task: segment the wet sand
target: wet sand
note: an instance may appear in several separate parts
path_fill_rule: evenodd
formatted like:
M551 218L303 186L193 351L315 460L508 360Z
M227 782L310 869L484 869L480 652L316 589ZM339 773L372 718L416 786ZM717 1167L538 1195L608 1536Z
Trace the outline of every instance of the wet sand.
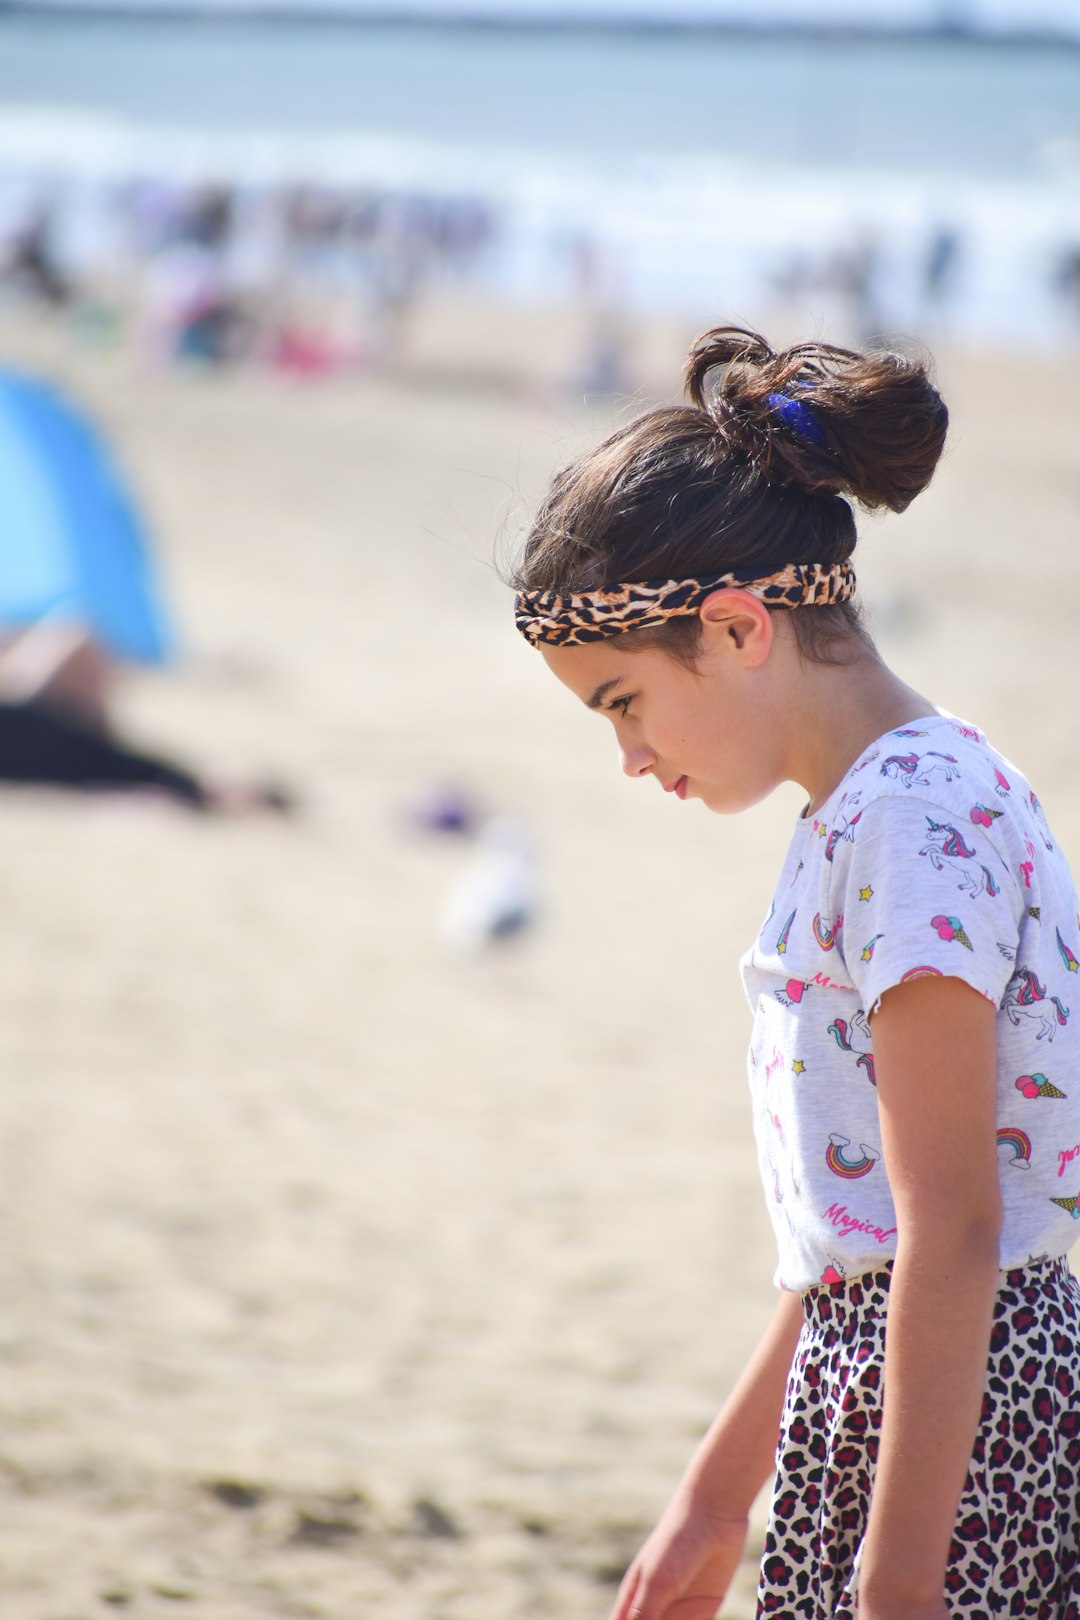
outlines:
M188 658L182 672L130 677L119 710L132 735L224 776L275 775L298 785L306 805L296 819L208 820L148 802L91 802L9 789L0 798L7 858L0 865L0 1052L4 1077L0 1492L4 1612L17 1620L300 1617L466 1620L598 1615L771 1310L772 1246L751 1150L743 1068L748 1019L734 964L763 912L801 795L791 786L749 816L723 820L621 778L603 724L575 707L516 635L490 556L557 464L632 405L575 403L559 386L574 369L571 320L458 312L418 333L401 375L304 385L261 376L164 375L57 343L8 311L0 324L0 354L47 365L70 383L108 429L154 523ZM1031 776L1063 847L1080 863L1073 686L1080 467L1071 416L1072 361L940 356L955 431L937 482L904 518L864 521L860 573L884 653L912 683L983 728ZM529 935L474 960L447 950L438 919L469 851L407 834L401 809L442 777L460 781L489 809L526 819L537 846L543 908ZM673 321L640 337L634 358L643 400L673 391L688 328ZM750 1566L724 1613L752 1612Z

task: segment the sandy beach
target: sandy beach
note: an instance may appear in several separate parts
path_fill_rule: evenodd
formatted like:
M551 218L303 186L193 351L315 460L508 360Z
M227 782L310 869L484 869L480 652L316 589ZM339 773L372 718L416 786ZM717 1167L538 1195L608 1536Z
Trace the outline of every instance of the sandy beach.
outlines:
M723 820L621 777L611 736L554 684L516 632L491 558L561 461L639 403L673 395L690 326L660 322L634 337L637 400L574 402L572 316L426 310L398 375L303 384L252 374L162 373L60 340L9 309L0 320L0 358L44 367L71 387L106 429L152 521L187 657L174 674L130 676L120 711L132 736L223 775L280 777L303 796L297 817L213 821L149 802L87 801L9 789L0 796L6 858L0 865L0 1051L4 1096L0 1151L0 1579L10 1620L326 1618L330 1620L579 1620L606 1615L618 1579L771 1311L772 1242L751 1148L743 1059L750 1020L734 966L763 913L801 796L793 786L747 817ZM864 520L859 573L885 656L915 685L980 726L1032 778L1059 841L1080 866L1074 695L1080 471L1071 398L1075 358L939 355L939 376L955 425L937 482L904 518ZM445 778L531 829L544 905L527 936L473 959L447 949L438 919L471 851L408 832L403 809ZM724 1614L752 1613L751 1565Z

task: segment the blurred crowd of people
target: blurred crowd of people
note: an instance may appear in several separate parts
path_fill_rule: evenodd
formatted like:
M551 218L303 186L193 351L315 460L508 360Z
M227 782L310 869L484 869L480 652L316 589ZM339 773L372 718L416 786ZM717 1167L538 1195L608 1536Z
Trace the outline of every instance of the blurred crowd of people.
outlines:
M0 238L0 277L8 290L54 309L93 319L130 321L138 345L154 356L221 365L254 359L285 369L314 373L380 362L394 355L411 308L425 291L440 285L464 285L475 275L497 232L494 210L479 197L299 186L254 192L227 185L141 179L115 188L108 199L106 229L98 228L94 245L73 248L63 195L26 200Z
M405 348L411 315L426 296L476 290L495 302L509 297L572 304L583 316L582 350L572 383L588 392L617 392L625 383L626 317L632 309L686 307L691 284L701 310L729 306L770 319L775 306L826 318L840 339L864 344L899 331L917 331L933 342L953 335L959 313L991 329L1009 276L1006 306L1043 310L1042 328L1053 335L1080 332L1080 223L1072 236L1062 221L1055 243L1032 241L1003 278L992 242L946 216L903 230L856 219L790 243L755 246L744 233L719 257L722 222L704 221L698 258L662 231L613 232L602 219L563 218L555 201L531 209L466 191L323 184L226 184L143 177L97 185L24 186L15 205L0 183L0 294L29 299L96 330L124 329L145 356L217 366L251 362L310 375L393 365ZM997 304L977 314L979 296L989 285Z

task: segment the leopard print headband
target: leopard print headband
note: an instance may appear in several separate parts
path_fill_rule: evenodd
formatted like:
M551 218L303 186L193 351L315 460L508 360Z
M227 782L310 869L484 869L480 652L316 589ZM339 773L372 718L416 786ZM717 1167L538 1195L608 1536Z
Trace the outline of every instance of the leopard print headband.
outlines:
M623 632L652 628L672 617L695 614L713 591L725 588L742 588L771 606L831 605L853 597L856 587L855 573L848 562L827 566L815 563L803 565L792 564L762 578L752 569L741 569L689 579L618 584L578 594L563 594L551 591L522 591L515 595L515 626L533 644L572 646L605 639Z

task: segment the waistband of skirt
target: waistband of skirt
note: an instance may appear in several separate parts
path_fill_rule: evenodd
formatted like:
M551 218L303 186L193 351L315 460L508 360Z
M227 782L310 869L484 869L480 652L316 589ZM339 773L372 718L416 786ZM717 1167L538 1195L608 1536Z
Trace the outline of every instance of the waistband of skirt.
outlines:
M806 1291L801 1298L806 1321L834 1322L849 1316L868 1318L886 1314L893 1262L889 1260L873 1271L821 1285ZM999 1275L999 1290L1064 1284L1072 1275L1067 1255L1028 1262L1025 1266L1003 1270Z

